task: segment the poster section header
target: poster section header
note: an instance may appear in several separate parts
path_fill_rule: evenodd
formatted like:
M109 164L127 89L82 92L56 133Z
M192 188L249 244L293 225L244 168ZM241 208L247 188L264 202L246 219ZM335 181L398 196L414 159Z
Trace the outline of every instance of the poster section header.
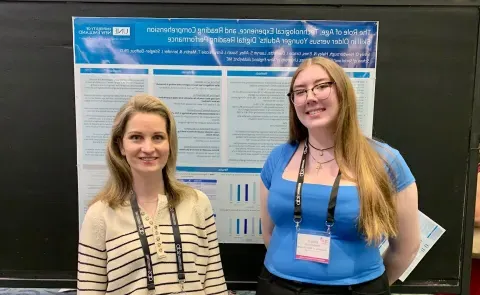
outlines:
M220 70L185 70L165 69L156 69L152 71L154 75L158 75L187 76L222 76L222 71Z
M121 68L80 68L80 73L83 74L148 74L148 69L141 69Z
M74 18L75 60L76 64L134 64L220 66L297 67L304 58L319 56L331 58L345 68L376 68L377 36L378 22L262 20L206 19L160 19L138 18Z

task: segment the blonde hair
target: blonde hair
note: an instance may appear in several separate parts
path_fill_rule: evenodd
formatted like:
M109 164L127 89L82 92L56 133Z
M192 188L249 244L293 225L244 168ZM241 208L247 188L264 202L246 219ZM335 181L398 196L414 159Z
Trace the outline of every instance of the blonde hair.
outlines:
M134 96L120 108L114 120L107 146L106 155L106 160L110 174L109 178L104 187L96 196L91 203L92 204L98 201L103 201L113 208L123 205L130 199L133 188L133 176L129 165L125 158L121 153L119 144L124 136L127 123L134 114L139 113L143 113L156 114L165 119L168 136L169 146L170 152L165 166L162 173L164 184L169 206L175 207L179 203L181 199L187 196L196 196L195 191L190 187L177 180L175 176L176 170L177 153L178 153L176 124L172 114L167 106L159 99L153 96L142 94Z
M393 182L385 168L386 162L377 152L372 145L372 141L364 136L359 126L357 115L356 98L352 83L342 68L332 60L321 57L315 57L303 61L294 74L290 86L290 92L292 92L295 80L302 70L311 65L320 65L335 83L339 105L339 112L336 123L334 155L342 175L346 175L346 179L356 182L359 191L360 203L359 225L369 243L379 243L383 238L397 236L397 215L394 197L394 189ZM289 143L300 142L306 139L308 135L308 130L299 120L293 104L290 102L289 117ZM355 173L356 180L347 174L348 170Z

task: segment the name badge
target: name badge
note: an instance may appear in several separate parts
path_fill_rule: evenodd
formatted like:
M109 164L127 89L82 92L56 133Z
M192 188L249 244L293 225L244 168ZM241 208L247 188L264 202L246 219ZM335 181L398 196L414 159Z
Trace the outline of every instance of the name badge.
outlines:
M296 245L296 249L295 258L300 260L304 260L317 262L327 264L329 263L330 246L331 238L329 234L325 232L311 231L306 231L300 230L297 232Z

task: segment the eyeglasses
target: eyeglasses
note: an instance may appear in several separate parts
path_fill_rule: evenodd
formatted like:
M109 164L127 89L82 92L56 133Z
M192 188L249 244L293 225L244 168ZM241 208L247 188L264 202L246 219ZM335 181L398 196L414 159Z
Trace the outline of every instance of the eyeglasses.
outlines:
M301 89L292 91L287 94L293 104L298 106L306 104L307 99L308 95L308 91L311 90L315 98L319 100L323 100L328 98L331 92L331 86L336 82L330 81L328 82L323 82L316 85L310 89Z

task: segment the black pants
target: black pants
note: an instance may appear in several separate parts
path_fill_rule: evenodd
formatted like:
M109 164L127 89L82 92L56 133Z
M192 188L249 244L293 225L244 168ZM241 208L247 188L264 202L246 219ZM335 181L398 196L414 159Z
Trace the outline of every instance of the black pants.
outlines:
M297 282L283 279L271 274L264 266L258 279L256 295L292 295L309 294L338 295L390 295L390 291L388 279L386 273L377 278L370 281L354 285L337 286L319 285Z

